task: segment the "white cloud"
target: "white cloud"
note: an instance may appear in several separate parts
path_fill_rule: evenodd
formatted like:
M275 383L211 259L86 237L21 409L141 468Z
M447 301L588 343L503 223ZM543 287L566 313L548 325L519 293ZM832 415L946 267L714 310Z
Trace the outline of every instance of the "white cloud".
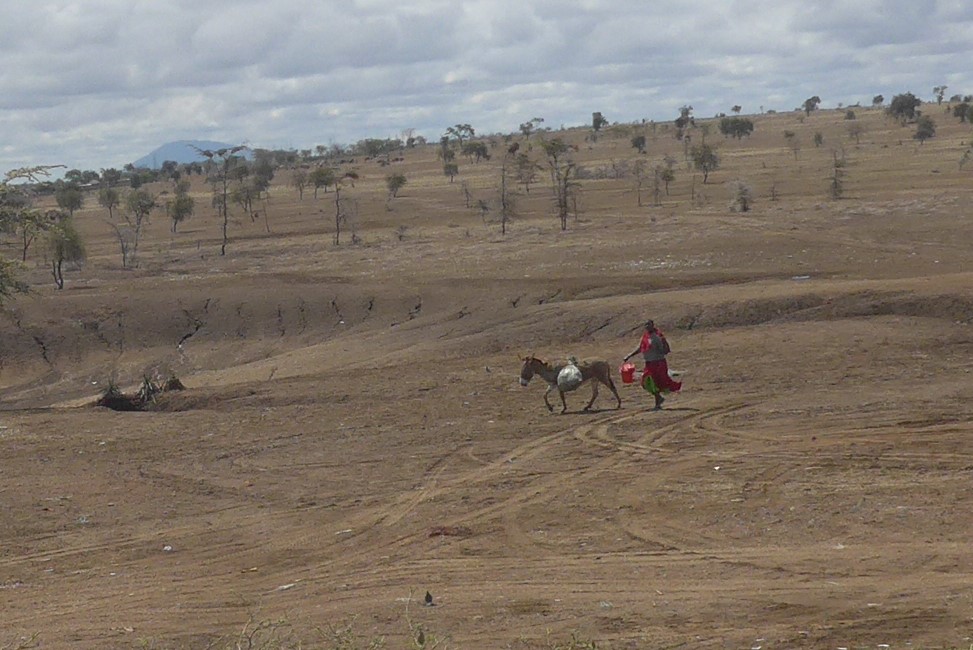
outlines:
M816 93L826 105L870 100L874 94L892 95L908 91L929 97L932 86L947 83L951 92L973 93L969 63L973 31L973 4L942 0L864 0L860 2L776 0L539 0L409 0L278 0L273 3L251 0L168 0L164 3L126 0L6 0L0 28L0 170L24 165L61 163L81 168L119 167L169 140L201 138L299 148L397 134L409 126L435 138L451 123L470 122L481 132L514 131L520 122L538 115L551 127L588 123L592 111L601 110L610 120L673 119L682 104L693 104L698 115L710 115L740 104L747 112L763 107L787 111Z

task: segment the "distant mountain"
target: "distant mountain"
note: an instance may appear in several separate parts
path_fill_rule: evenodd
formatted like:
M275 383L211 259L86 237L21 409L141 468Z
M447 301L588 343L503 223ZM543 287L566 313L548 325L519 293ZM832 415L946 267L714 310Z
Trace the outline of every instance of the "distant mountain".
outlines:
M185 140L164 144L145 156L133 162L133 166L137 168L159 169L165 161L173 161L179 164L204 161L205 157L199 154L193 147L205 150L215 150L223 148L230 148L236 145L212 141ZM239 153L249 160L252 156L252 152L244 150Z

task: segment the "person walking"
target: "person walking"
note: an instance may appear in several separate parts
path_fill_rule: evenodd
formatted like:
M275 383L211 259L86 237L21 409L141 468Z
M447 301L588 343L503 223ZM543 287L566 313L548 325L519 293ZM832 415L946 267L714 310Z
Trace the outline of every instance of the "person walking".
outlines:
M661 410L664 401L663 392L679 392L683 383L673 380L669 373L666 357L670 351L670 347L663 332L657 328L652 320L647 320L644 326L644 331L638 347L623 359L626 363L631 358L641 353L645 363L641 378L641 384L643 388L652 394L655 400L655 410Z

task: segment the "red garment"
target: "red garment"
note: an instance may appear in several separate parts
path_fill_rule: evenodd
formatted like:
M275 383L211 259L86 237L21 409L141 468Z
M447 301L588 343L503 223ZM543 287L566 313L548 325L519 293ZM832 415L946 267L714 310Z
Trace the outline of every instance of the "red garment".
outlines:
M645 366L642 373L641 384L645 389L654 394L662 392L678 392L682 386L682 382L675 381L669 376L667 362L664 357L669 351L669 346L661 330L656 329L654 333L661 343L663 349L654 351L660 354L662 358L655 360L645 361ZM640 343L640 352L644 353L652 348L651 332L645 330Z
M647 361L642 373L641 382L642 386L651 393L664 392L678 392L682 386L682 382L674 381L669 374L667 362L665 359L654 361ZM652 380L647 385L647 379Z

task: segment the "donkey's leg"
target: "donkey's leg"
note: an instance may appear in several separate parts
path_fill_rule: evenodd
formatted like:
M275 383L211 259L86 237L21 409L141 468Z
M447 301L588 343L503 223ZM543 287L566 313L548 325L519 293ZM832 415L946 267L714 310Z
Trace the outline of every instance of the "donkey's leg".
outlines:
M621 399L612 379L610 375L609 377L608 375L606 384L615 396L617 403L616 409L621 409Z
M549 411L549 412L553 412L554 409L548 398L549 394L551 393L555 386L549 384L547 389L544 394L544 401Z
M595 380L591 382L592 388L592 394L591 398L586 406L584 407L584 411L589 411L591 408L598 395L599 389L599 381Z
M567 410L566 402L565 398L565 394L563 391L559 390L560 397L562 402L562 409L561 414L564 414Z

